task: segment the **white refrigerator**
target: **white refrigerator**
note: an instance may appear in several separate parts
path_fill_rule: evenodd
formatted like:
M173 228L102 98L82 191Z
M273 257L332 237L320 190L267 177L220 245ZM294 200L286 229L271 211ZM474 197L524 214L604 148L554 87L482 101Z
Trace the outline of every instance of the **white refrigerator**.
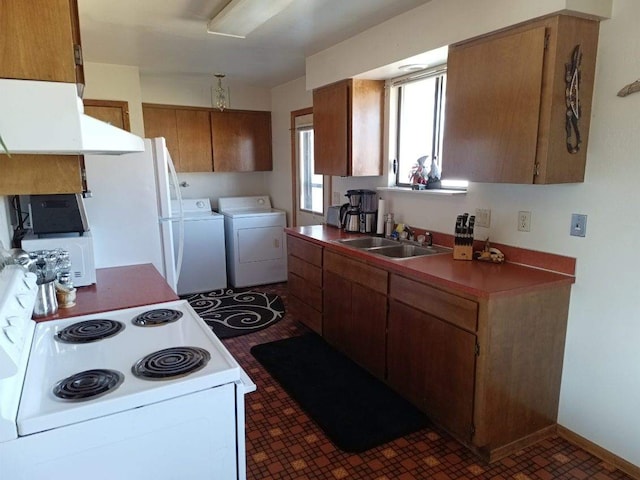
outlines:
M88 223L93 238L96 269L135 264L152 263L176 292L181 265L184 239L182 211L172 211L172 198L179 200L175 204L182 205L177 176L164 138L144 139L145 152L120 155L85 155L87 183L91 196L84 200ZM176 238L179 244L174 248L174 227L179 229Z

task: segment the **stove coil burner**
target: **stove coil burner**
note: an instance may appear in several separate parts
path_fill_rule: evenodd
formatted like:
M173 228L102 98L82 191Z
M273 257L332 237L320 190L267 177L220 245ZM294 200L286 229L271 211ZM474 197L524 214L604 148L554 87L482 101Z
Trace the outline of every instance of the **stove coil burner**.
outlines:
M71 401L81 401L94 399L113 391L119 387L124 380L124 375L118 371L106 369L93 369L77 373L58 382L55 386L53 390L54 395L61 399Z
M182 317L183 313L179 311L170 309L153 309L145 312L135 317L132 321L133 325L145 327L159 326L174 322Z
M184 346L164 349L150 354L137 361L132 368L132 372L136 377L147 380L168 380L193 373L205 367L211 357L208 351L201 348Z
M55 338L60 341L66 343L88 343L96 341L116 335L125 328L124 324L117 321L105 319L94 319L75 323L58 332Z

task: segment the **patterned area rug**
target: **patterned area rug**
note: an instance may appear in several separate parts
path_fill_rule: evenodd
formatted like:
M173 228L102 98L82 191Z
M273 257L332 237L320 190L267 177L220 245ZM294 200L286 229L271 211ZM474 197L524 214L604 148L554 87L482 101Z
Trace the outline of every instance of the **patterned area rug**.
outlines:
M268 327L282 319L285 313L284 303L278 295L250 290L234 290L226 288L214 291L181 297L187 300L194 309L205 321L219 338L228 338L255 332Z

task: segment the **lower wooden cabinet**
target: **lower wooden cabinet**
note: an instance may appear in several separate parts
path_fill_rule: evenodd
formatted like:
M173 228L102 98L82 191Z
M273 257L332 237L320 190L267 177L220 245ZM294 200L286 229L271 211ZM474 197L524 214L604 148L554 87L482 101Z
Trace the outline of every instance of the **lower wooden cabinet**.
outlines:
M422 410L436 423L488 462L496 461L554 433L556 428L570 293L569 284L540 286L529 290L517 290L505 295L473 295L461 289L447 288L407 276L392 267L373 265L331 248L288 235L290 302L300 315L298 319L322 335L326 341L386 383Z
M461 439L470 442L473 434L473 409L476 355L476 336L438 318L411 307L390 299L389 304L387 350L387 381L396 390L424 411L436 422Z
M360 365L379 378L384 379L386 366L385 352L386 334L387 300L386 292L388 275L385 271L325 250L324 264L323 336L326 340L351 358Z
M287 235L289 302L294 318L319 334L323 333L322 311L323 307L323 283L322 258L323 248L310 242L293 237Z

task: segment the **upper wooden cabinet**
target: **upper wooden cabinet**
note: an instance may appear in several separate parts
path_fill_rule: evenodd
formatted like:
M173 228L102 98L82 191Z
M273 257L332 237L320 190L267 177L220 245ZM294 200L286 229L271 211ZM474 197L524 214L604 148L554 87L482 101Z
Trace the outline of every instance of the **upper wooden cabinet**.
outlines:
M382 174L382 143L383 127L384 81L348 79L313 90L314 136L314 153L315 173L338 176L377 176Z
M264 171L272 169L271 137L271 114L266 111L254 111L226 110L222 112L213 109L193 107L180 107L144 103L143 110L146 137L165 137L169 151L179 172L237 172Z
M82 159L76 155L12 155L10 159L5 155L0 155L0 195L56 194L65 193L79 193L85 190L83 182L82 172L83 168Z
M77 0L0 0L0 77L7 78L53 81L84 84L84 79L77 4Z
M252 111L226 110L224 111L211 111L211 134L213 153L213 168L215 172L234 172L267 171L272 170L272 162L271 113L267 111Z
M83 99L85 114L110 124L123 130L130 131L130 124L128 102L123 101L97 100Z
M599 25L597 21L562 15L535 21L478 39L453 46L449 49L443 153L443 177L481 182L539 184L582 182L584 178L594 79ZM570 86L572 75L567 78L577 46L580 50L578 93L580 105L578 125L581 141L577 152L570 153L567 143L576 146L575 131L571 128L571 137L567 139L567 102L565 93Z
M145 137L164 137L173 161L178 172L211 172L213 168L209 114L207 110L143 104L143 110L145 133Z

